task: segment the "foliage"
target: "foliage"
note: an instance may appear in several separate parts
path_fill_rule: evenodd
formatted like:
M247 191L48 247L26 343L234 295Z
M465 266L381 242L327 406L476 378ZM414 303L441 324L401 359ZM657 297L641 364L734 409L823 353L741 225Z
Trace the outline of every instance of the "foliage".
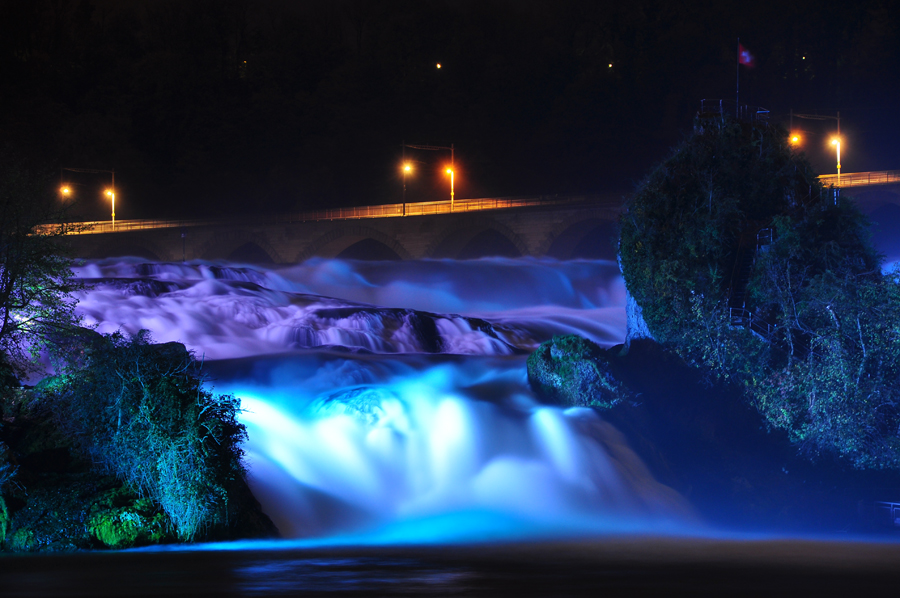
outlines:
M16 467L9 462L9 451L7 446L4 442L0 441L0 495L5 487L13 478L16 472Z
M730 121L697 119L694 133L644 181L623 218L620 251L627 286L640 305L653 335L691 364L705 369L714 378L736 382L772 426L785 429L808 454L832 453L841 455L860 468L900 467L900 277L881 275L880 257L868 241L865 217L845 198L835 202L831 193L822 190L803 158L790 152L783 130ZM735 319L729 308L733 288L746 283L745 306L764 327L749 327L746 319ZM743 283L727 273L738 271L743 244L756 254L748 280ZM757 232L764 228L771 228L773 242L756 247Z
M609 358L604 350L591 341L575 335L555 336L549 341L544 343L529 356L527 364L528 381L539 396L554 403L567 407L578 406L589 406L601 408L609 408L627 398L630 393L609 371Z
M63 213L54 203L47 177L17 158L11 151L0 148L0 375L6 378L9 373L21 374L35 367L35 358L38 351L50 345L59 347L79 321L74 311L75 301L70 294L81 286L71 273L69 260L65 257L64 234L73 228L62 221Z
M777 214L793 209L820 189L818 181L806 163L791 152L783 130L715 118L697 119L694 133L646 178L629 204L621 224L620 259L629 290L643 309L643 314L655 337L664 343L687 334L683 319L672 320L671 312L690 314L692 302L700 300L705 311L726 303L742 238L751 238L755 246L755 232Z
M90 534L107 547L114 549L122 549L143 544L156 544L166 539L166 517L156 509L151 498L136 498L122 488L117 488L110 491L93 507L87 524Z
M240 444L246 435L244 427L238 423L239 400L230 395L215 395L203 388L199 364L181 344L152 345L146 330L131 337L119 333L97 337L85 348L84 365L45 385L43 394L53 402L60 425L77 439L80 446L96 463L126 482L143 496L154 499L170 518L180 539L189 540L213 526L223 526L234 516L229 509L229 491L244 475Z

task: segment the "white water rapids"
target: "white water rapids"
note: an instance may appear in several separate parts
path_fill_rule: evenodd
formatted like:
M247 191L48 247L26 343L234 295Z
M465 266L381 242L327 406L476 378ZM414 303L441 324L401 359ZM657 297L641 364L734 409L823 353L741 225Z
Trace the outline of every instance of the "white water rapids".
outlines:
M149 330L156 342L179 341L203 357L215 391L241 396L249 438L246 448L251 488L285 538L332 538L347 534L377 542L416 542L541 537L589 533L675 529L691 518L685 502L674 491L656 482L619 433L590 409L563 410L538 404L526 381L526 355L552 335L576 333L609 347L624 339L624 287L615 263L603 261L563 261L500 258L465 261L361 262L315 259L296 266L271 268L207 263L157 264L128 259L85 262L75 272L95 284L79 298L79 313L100 332Z

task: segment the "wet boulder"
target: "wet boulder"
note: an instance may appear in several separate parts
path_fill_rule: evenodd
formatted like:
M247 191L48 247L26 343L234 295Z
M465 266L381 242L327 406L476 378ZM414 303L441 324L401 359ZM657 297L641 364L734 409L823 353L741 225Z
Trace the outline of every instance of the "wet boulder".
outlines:
M527 359L527 370L529 383L540 399L549 403L566 407L582 406L608 409L628 398L631 392L609 371L613 356L591 341L574 335L556 337L544 343Z

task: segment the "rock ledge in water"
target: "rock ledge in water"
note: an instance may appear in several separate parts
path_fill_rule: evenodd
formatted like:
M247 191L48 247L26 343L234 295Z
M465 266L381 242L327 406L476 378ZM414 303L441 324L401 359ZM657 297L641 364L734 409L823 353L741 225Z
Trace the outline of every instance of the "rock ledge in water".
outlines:
M575 335L556 336L541 345L527 360L528 381L535 392L542 400L565 407L581 406L609 408L628 398L630 394L626 387L610 373L611 356L603 349L591 341Z

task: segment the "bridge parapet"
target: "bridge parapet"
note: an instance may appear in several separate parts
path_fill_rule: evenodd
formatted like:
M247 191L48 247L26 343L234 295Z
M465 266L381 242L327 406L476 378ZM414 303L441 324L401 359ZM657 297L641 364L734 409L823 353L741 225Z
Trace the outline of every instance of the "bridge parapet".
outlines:
M67 234L96 234L117 233L156 229L207 226L252 225L262 226L290 224L300 222L344 220L444 215L481 211L536 207L560 206L579 203L606 204L612 205L617 202L598 196L583 195L579 196L539 196L463 199L452 202L448 200L425 202L405 203L323 209L277 215L226 219L154 220L119 220L114 224L110 221L79 222L79 227Z
M588 257L614 259L615 247L611 237L622 208L622 199L580 197L493 198L435 202L373 206L304 212L276 217L238 220L146 221L117 221L114 233L110 222L96 223L92 231L70 236L74 255L84 258L115 257L129 255L160 261L203 259L256 262L295 263L315 256L328 258L371 259L471 258L491 255L518 256Z
M900 170L892 170L890 171L880 171L826 175L821 175L817 178L826 186L833 186L842 188L849 187L870 186L879 185L900 184Z

